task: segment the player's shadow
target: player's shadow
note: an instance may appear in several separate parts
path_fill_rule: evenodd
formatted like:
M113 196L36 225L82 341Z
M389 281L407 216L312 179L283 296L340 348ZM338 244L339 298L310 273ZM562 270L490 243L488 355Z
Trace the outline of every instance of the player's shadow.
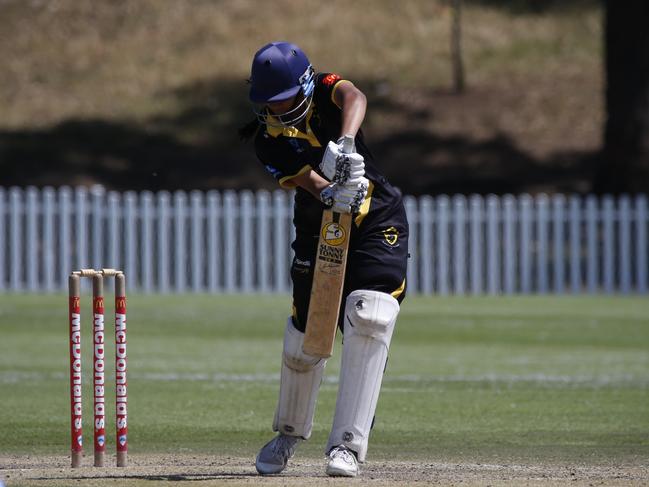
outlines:
M80 480L127 480L164 481L174 482L181 481L185 482L190 481L223 480L234 480L238 479L259 477L259 474L255 472L224 472L219 474L207 473L177 474L138 474L116 475L102 475L98 476L94 475L82 476L56 477L57 480L68 480L77 482ZM52 477L37 477L30 479L36 481L51 481Z
M161 482L180 482L201 481L199 482L214 480L224 481L246 479L261 479L262 477L256 472L252 471L250 472L231 472L209 473L149 474L102 475L77 475L65 477L56 477L56 480L78 482L82 480L90 480L94 481L103 480L135 480ZM283 478L300 477L297 473L293 475L289 474L272 475L271 478ZM33 481L52 481L53 477L35 477L29 479Z

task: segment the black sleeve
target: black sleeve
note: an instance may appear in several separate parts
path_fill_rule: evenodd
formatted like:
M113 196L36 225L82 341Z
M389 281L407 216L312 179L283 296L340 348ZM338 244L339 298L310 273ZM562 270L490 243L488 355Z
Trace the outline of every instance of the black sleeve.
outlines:
M295 187L295 184L290 180L312 168L303 158L298 156L288 145L290 143L283 139L277 139L270 136L261 130L256 139L255 144L256 154L259 160L265 168L278 182L282 187L289 188Z

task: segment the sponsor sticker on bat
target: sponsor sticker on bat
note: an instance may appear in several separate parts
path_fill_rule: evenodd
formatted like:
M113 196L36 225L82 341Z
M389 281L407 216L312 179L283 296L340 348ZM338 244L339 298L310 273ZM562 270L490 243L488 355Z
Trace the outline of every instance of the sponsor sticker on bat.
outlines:
M344 255L344 250L336 247L325 244L320 244L318 255L318 260L329 262L340 265L343 263Z
M346 237L346 232L342 226L335 222L329 222L323 227L322 232L322 236L325 242L330 245L334 246L338 246L342 245L345 241Z

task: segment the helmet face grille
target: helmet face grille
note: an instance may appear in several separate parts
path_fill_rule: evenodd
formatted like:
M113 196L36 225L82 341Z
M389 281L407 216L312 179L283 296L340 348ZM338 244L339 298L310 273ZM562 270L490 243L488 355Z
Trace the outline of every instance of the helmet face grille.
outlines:
M307 115L312 105L313 94L311 92L311 95L303 97L303 99L293 108L286 112L280 114L270 113L269 112L266 104L258 105L253 105L253 110L257 117L260 123L273 127L291 127L300 123Z

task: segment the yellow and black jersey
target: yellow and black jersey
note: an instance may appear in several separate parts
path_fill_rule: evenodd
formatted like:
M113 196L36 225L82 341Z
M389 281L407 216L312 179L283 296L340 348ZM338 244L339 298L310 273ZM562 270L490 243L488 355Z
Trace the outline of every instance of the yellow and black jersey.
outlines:
M313 102L306 116L306 128L304 132L292 127L283 127L268 115L268 124L260 128L255 137L255 148L257 156L268 172L272 174L282 187L289 188L295 187L291 179L312 169L320 173L319 166L329 141L335 141L340 137L341 125L341 110L334 100L334 93L341 84L348 81L333 73L320 73L316 75ZM355 219L356 226L385 223L402 203L400 192L389 183L376 167L371 153L364 142L363 135L360 130L356 137L356 151L365 157L365 176L370 182L367 199ZM304 189L296 188L294 223L298 234L317 235L324 205Z
M365 157L365 175L370 181L368 195L358 214L354 216L355 227L351 233L339 325L343 329L343 311L346 297L351 291L361 289L381 291L392 295L400 302L404 299L408 251L408 223L400 192L389 183L376 167L360 131L356 137L356 150ZM269 124L261 127L255 137L255 147L258 158L283 187L295 187L291 179L313 168L322 175L318 168L328 141L339 139L341 128L341 109L334 101L335 89L347 81L332 73L321 73L316 76L313 104L307 114L305 132L279 126L270 116ZM295 254L291 268L291 276L293 283L293 320L297 329L304 331L308 309L321 217L324 205L306 190L296 187L294 222L297 236L292 245Z

